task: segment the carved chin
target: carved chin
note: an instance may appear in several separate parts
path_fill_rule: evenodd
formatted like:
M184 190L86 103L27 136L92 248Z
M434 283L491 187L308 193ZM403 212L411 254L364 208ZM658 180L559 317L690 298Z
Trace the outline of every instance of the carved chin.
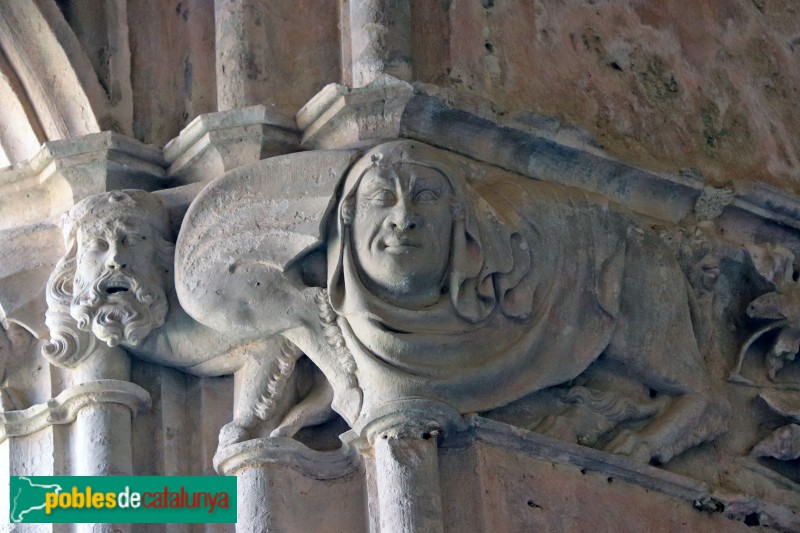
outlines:
M147 309L137 309L138 306L116 303L101 306L94 315L91 326L92 331L98 338L112 347L123 343L130 346L137 346L156 326L152 317Z
M166 312L166 305L157 305L153 308L143 305L136 301L130 302L116 301L112 303L107 302L94 308L82 307L78 327L86 331L91 331L97 338L111 347L122 344L131 347L137 346L155 329L163 325ZM164 303L159 298L159 303Z

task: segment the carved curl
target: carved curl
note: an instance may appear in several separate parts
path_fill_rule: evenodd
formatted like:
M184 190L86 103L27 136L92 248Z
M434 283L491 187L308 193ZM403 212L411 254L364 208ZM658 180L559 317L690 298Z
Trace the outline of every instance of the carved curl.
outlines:
M60 367L73 368L83 361L95 348L97 341L96 337L89 331L79 329L76 321L72 317L69 312L73 297L72 298L77 259L77 245L73 238L72 244L68 246L66 255L59 260L47 283L46 292L46 299L48 306L45 321L50 331L50 340L42 346L42 355L53 364Z

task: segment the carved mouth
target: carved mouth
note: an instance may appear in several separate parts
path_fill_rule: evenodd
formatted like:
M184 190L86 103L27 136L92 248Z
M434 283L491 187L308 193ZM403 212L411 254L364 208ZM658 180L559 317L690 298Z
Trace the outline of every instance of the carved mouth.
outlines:
M413 249L421 247L419 243L415 241L408 239L391 239L383 241L385 251L392 252L407 252Z
M103 284L102 289L107 295L129 292L131 289L131 282L124 276L117 274L112 276Z
M106 293L110 295L110 294L114 294L122 292L128 292L129 289L127 287L119 286L110 286L105 289Z

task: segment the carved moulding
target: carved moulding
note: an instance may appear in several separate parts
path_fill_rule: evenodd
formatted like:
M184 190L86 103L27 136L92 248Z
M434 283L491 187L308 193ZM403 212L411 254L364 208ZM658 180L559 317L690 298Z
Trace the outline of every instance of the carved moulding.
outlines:
M0 442L10 437L18 437L31 434L51 425L61 425L73 422L82 408L89 405L108 403L120 404L129 408L134 415L148 410L151 405L151 399L148 392L136 384L124 381L108 379L88 382L68 388L46 403L34 405L24 410L0 412Z
M353 89L337 84L326 86L297 113L297 122L303 131L302 148L307 149L335 149L370 146L395 138L418 140L518 174L549 182L572 186L599 193L626 206L630 210L661 221L678 223L693 215L698 199L708 196L702 176L690 169L668 173L656 173L634 167L604 152L589 136L554 117L526 114L502 116L495 113L493 102L432 85L394 80L394 83L373 84ZM800 201L797 197L764 184L737 184L732 185L732 194L714 218L719 229L750 242L762 242L767 234L770 240L789 243L796 248L800 242L795 231L800 228Z
M294 439L283 437L273 437L252 439L219 449L214 458L214 469L222 475L233 475L244 469L274 464L287 466L309 478L322 480L339 478L354 472L359 466L358 455L353 447L358 436L352 432L347 432L340 437L341 445L338 449L330 451L321 451L313 450Z
M548 465L558 465L572 467L582 476L589 478L596 476L606 483L624 483L663 494L674 500L687 502L697 511L701 512L693 526L703 530L745 530L744 525L713 520L721 515L736 521L773 528L780 531L796 531L800 529L800 523L795 512L785 502L786 494L791 495L798 487L784 485L785 494L777 498L766 498L733 491L620 456L609 454L504 424L478 416L466 417L472 430L443 445L444 449L480 445L488 446L495 450L509 450ZM557 485L546 490L552 490L561 498L561 487ZM538 504L535 499L528 502L530 507ZM625 514L629 518L631 509L626 507Z
M161 152L153 147L113 132L102 132L88 135L74 139L47 142L31 159L0 170L0 229L19 227L26 224L42 222L46 218L59 215L87 196L116 188L133 187L150 190L161 188L165 185L164 161Z
M175 183L180 184L205 181L246 164L278 155L299 150L300 136L293 118L284 116L267 106L259 105L236 110L200 115L186 126L179 135L164 147L164 156L168 165L167 173Z

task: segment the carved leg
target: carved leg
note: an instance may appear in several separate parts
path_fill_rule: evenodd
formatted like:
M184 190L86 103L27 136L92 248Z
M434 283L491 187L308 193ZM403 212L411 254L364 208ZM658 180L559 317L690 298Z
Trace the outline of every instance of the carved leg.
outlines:
M700 394L684 394L671 400L664 412L638 431L623 431L610 442L606 449L613 453L623 454L644 462L655 461L664 464L676 455L691 447L711 439L723 431L728 410Z
M313 387L307 396L290 410L275 430L271 432L270 437L293 437L301 428L319 424L329 420L334 413L331 407L333 396L333 390L328 382L319 370L314 368L315 378Z
M641 242L631 241L627 259L630 264L636 264L642 267L626 271L616 328L605 354L616 370L656 392L672 397L663 411L637 432L619 434L608 446L612 452L628 454L640 459L665 462L690 447L715 437L725 429L726 402L713 386L695 337L687 282L671 256L645 239Z

